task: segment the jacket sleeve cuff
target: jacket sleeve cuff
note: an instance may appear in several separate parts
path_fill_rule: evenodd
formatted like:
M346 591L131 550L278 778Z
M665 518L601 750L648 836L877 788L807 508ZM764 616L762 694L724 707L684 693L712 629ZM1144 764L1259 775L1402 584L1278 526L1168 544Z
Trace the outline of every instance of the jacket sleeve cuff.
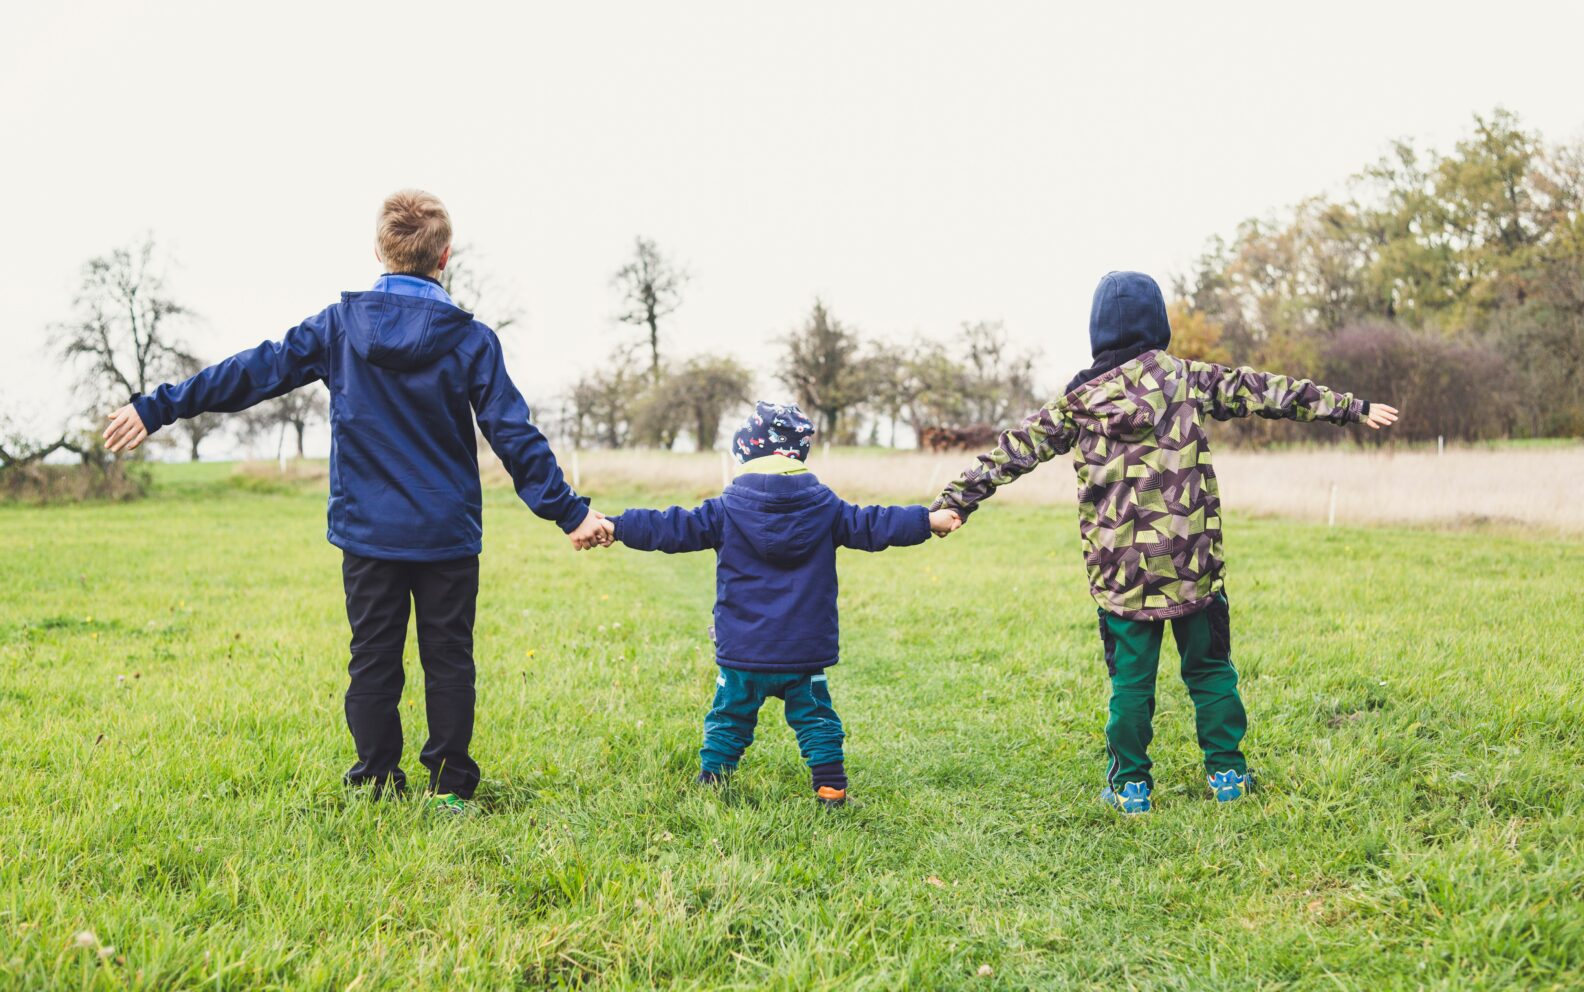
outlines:
M131 403L140 418L147 433L151 435L164 425L158 416L156 406L152 398L140 393L132 395Z
M913 515L917 530L915 534L916 539L911 543L918 544L928 541L932 534L929 519L930 510L926 506L919 505L909 508L918 512Z
M588 497L576 497L574 504L562 518L556 522L563 532L569 534L578 528L587 517L590 511L590 501Z

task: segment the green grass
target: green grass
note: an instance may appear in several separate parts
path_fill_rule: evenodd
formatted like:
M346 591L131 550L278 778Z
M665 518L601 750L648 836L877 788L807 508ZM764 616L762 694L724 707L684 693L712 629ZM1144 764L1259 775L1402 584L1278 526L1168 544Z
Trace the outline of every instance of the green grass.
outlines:
M1252 720L1248 749L1265 790L1223 809L1206 799L1182 685L1163 677L1156 738L1157 812L1124 822L1095 803L1103 766L1104 669L1068 512L992 505L950 541L842 560L844 656L830 683L848 730L854 804L833 813L815 808L790 732L770 711L732 789L719 797L690 787L713 670L706 636L713 560L609 551L578 555L504 492L489 492L478 630L481 815L453 822L425 815L418 804L349 802L338 781L353 757L341 713L346 639L336 552L324 542L321 494L227 482L224 468L162 470L161 494L136 504L0 510L0 987L13 988L1061 988L1572 988L1584 983L1584 691L1583 547L1478 534L1319 528L1233 518L1228 544L1235 651ZM409 662L409 774L422 736L421 675ZM74 946L83 929L114 952Z

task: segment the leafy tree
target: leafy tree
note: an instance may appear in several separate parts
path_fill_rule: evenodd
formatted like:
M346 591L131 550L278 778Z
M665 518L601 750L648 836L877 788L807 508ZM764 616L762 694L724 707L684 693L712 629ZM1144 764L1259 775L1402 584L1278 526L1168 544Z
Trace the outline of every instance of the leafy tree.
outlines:
M688 427L692 431L699 450L713 450L719 438L721 424L727 411L733 406L749 402L754 377L752 372L730 357L699 356L690 360L675 376L674 396L679 406L684 410Z
M1168 311L1172 335L1171 352L1181 358L1227 365L1231 361L1230 352L1221 343L1222 331L1220 325L1210 320L1204 312L1193 309L1191 303L1179 298L1169 306Z
M954 358L942 343L921 340L915 344L905 364L908 398L906 406L908 422L917 438L928 427L963 423L969 419L967 371L961 362Z
M1426 368L1413 373L1417 382L1442 374L1449 354L1504 379L1522 400L1517 416L1480 417L1474 430L1538 434L1584 431L1584 210L1584 144L1550 145L1504 109L1475 117L1470 132L1448 151L1426 150L1404 140L1354 178L1344 198L1311 197L1283 215L1243 223L1230 241L1213 240L1179 288L1189 321L1199 315L1221 332L1217 346L1232 360L1308 374L1319 373L1339 331L1349 329L1348 354L1363 354L1358 335L1407 329L1416 348L1438 335L1451 346L1393 352L1407 362L1417 352ZM1282 427L1241 421L1226 428L1242 436L1279 437ZM1452 434L1466 427L1442 417ZM1488 391L1468 382L1482 400Z
M837 443L851 440L855 433L842 421L843 414L858 406L867 398L868 371L860 355L860 341L858 335L833 318L821 300L816 299L806 323L786 338L787 350L776 377L792 391L799 405L815 416L817 428L827 440Z
M661 376L661 364L659 343L659 322L674 312L681 305L681 290L688 278L687 273L674 265L662 255L655 242L640 236L636 239L633 257L614 274L612 281L621 297L622 309L617 315L618 321L646 328L650 352L650 375L652 383L659 383Z

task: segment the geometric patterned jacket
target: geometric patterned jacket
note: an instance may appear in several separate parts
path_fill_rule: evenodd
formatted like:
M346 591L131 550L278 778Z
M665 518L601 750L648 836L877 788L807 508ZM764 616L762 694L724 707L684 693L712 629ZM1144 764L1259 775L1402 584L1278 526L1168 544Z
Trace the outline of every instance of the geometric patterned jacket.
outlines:
M997 445L941 493L930 509L953 508L964 518L997 489L1059 454L1073 450L1077 477L1080 532L1092 595L1103 610L1130 620L1158 620L1189 615L1207 607L1224 585L1220 504L1205 428L1206 416L1221 420L1253 414L1268 418L1345 424L1359 421L1369 411L1367 403L1303 379L1177 358L1163 351L1151 351L1083 384L1000 435Z

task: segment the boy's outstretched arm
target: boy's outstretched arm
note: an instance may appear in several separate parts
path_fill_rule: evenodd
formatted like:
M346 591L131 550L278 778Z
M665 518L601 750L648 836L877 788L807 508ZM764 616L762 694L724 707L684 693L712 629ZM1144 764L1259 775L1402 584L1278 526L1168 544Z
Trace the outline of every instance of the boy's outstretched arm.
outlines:
M546 438L530 420L530 408L506 372L501 344L493 331L487 331L487 343L475 358L469 372L469 398L482 433L512 478L514 488L526 505L539 517L555 522L580 550L603 542L603 529L597 526L602 517L589 507L587 498L579 497L567 484Z
M1190 386L1207 401L1210 414L1219 420L1256 415L1269 419L1290 419L1301 422L1322 421L1340 425L1361 421L1375 430L1397 420L1397 412L1393 407L1361 401L1351 393L1341 393L1309 380L1256 370L1248 367L1232 368L1205 362L1188 362Z
M674 506L665 510L631 509L609 520L613 527L613 539L633 549L671 553L682 553L718 548L720 543L722 516L718 499L709 499L694 510Z
M949 484L931 505L930 510L949 510L956 513L960 521L965 521L981 501L992 495L997 488L1013 481L1054 457L1069 451L1076 440L1078 431L1063 398L1047 405L1026 419L1017 427L1001 432L995 447L978 457L975 464L965 471L961 477Z
M891 547L918 545L931 537L932 530L929 511L924 506L859 506L843 502L835 524L834 536L838 545L858 550L876 552Z
M237 412L325 377L323 312L288 330L280 342L267 342L207 367L180 384L162 384L152 394L134 397L130 403L111 414L103 436L107 449L113 452L135 449L148 435L169 424L207 412Z

